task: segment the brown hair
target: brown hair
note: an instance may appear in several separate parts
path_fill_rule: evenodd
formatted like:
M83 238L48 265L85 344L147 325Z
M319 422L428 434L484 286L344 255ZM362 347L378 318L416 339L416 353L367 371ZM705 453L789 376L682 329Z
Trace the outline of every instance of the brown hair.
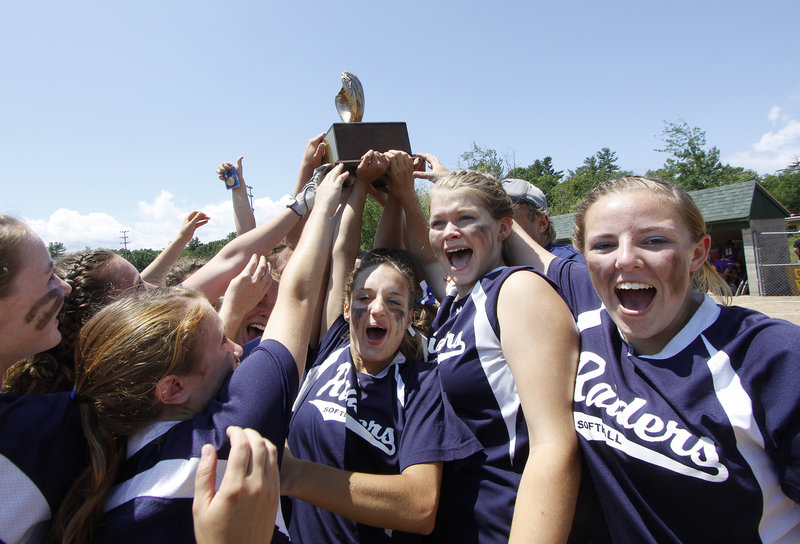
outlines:
M603 182L592 190L586 198L579 204L575 217L575 227L572 238L573 244L581 253L585 252L586 215L593 204L607 195L624 193L639 190L643 190L657 195L673 205L681 219L682 224L686 227L693 241L698 242L707 234L706 224L701 212L688 192L674 184L651 178L632 176L627 176ZM730 288L706 258L702 267L693 273L692 282L693 288L703 292L709 291L722 298L723 304L728 304L731 296Z
M22 267L24 260L24 252L25 246L38 239L37 235L26 225L21 221L4 213L0 213L0 299L10 294L11 285Z
M177 261L170 269L165 276L164 281L164 286L170 287L180 285L195 272L204 266L208 261L207 259L197 258L182 258Z
M363 273L383 265L391 266L404 278L408 291L409 310L415 317L414 327L417 328L417 323L421 317L421 291L416 270L418 266L412 254L405 250L392 248L376 248L362 256L360 265L352 271L345 283L344 290L344 297L351 305L354 284L357 278ZM398 349L407 360L419 360L424 358L420 334L411 335L407 330Z
M90 319L81 331L76 353L76 380L74 394L79 401L82 423L90 453L90 464L78 478L62 503L55 518L51 536L53 540L68 543L89 542L102 513L107 494L124 459L127 437L157 419L163 407L156 397L156 386L160 379L171 374L190 374L200 358L199 349L204 320L213 312L201 295L184 288L161 288L128 296L107 306Z

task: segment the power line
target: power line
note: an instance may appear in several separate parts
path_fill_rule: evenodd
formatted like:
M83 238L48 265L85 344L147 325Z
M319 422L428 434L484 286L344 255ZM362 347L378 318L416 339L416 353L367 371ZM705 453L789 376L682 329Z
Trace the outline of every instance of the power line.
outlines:
M254 212L253 198L252 189L253 187L249 185L245 184L250 203L251 211Z
M121 232L122 236L120 236L124 246L124 249L127 250L127 246L129 242L127 234L131 231L125 230L123 230L119 232Z

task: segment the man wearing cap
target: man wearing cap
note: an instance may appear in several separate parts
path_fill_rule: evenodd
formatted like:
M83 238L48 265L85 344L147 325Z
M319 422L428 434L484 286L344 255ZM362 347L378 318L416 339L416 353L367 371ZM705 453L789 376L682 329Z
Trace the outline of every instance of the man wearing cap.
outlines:
M502 181L503 186L515 206L514 220L540 245L555 255L567 259L584 262L582 255L571 245L554 244L555 234L555 229L549 218L547 201L543 192L537 187L526 180L510 178Z

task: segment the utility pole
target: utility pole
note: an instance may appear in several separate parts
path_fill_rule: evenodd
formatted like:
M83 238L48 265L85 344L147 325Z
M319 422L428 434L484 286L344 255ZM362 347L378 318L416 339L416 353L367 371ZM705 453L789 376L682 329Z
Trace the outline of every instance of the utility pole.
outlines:
M127 246L129 242L127 234L131 231L125 230L119 232L121 232L122 236L120 237L123 242L124 248L126 250L128 249Z
M253 187L249 185L245 184L250 203L251 211L254 212L253 198L252 189Z

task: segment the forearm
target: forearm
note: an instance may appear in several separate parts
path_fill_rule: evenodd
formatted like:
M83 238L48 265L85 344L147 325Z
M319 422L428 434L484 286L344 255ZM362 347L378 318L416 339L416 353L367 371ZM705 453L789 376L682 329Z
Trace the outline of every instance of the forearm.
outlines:
M145 281L157 285L163 285L164 278L171 268L178 260L183 250L191 239L191 235L187 237L180 235L170 242L159 254L154 261L141 272L141 278Z
M508 265L531 265L546 274L550 263L555 257L555 256L541 246L535 241L520 227L518 223L513 222L512 233L506 241L506 247L511 261Z
M211 301L217 300L225 291L229 282L242 270L253 254L266 255L283 239L286 234L299 220L297 214L288 208L280 212L268 222L234 239L223 247L218 254L199 270L184 282L184 286L200 291Z
M326 510L364 524L382 528L425 534L430 533L434 527L439 493L439 479L422 483L403 474L381 475L352 472L312 462L296 460L298 477L295 485L289 490L289 494Z
M365 184L361 182L356 182L343 209L333 244L329 284L325 302L324 315L325 319L324 326L319 328L327 330L342 312L342 303L345 283L347 277L353 269L360 248L362 220L366 198Z
M232 200L236 232L238 236L254 229L256 225L254 214L249 201L246 184L242 181L239 187L232 189Z
M429 232L428 221L424 214L416 193L413 192L401 200L405 217L405 224L409 247L409 251L416 256L425 273L425 280L432 287L436 300L443 300L445 288L444 272L437 260L429 241Z
M387 199L379 222L376 231L373 247L403 248L403 210L399 201L390 195Z
M218 314L224 325L224 335L241 346L243 339L236 337L246 312L241 312L230 303L230 301L223 299L223 302Z
M532 447L521 479L515 504L509 543L537 542L556 543L566 542L571 529L580 478L580 467L577 443L568 445L562 444L551 444Z

